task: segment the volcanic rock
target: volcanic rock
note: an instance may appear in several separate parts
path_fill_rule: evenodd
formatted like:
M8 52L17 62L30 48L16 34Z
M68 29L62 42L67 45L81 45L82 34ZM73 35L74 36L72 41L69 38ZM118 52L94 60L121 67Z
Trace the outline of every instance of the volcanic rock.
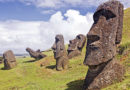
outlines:
M119 1L113 0L100 5L97 9L93 16L94 20L94 23L91 28L88 34L87 35L87 40L86 55L84 60L84 64L89 66L85 81L84 80L83 90L99 90L111 84L116 81L121 81L123 78L125 71L124 67L120 64L117 61L115 57L117 49L118 44L120 44L122 36L123 18L123 6Z
M78 35L77 35L75 39L69 41L68 50L67 49L68 53L68 58L70 59L76 56L81 55L81 53L86 41L86 37L84 35L80 34Z
M16 60L14 55L12 51L11 50L7 50L9 51L4 52L3 56L4 62L4 69L11 69L17 66Z
M63 35L59 34L57 36L56 34L55 41L55 42L52 47L54 55L54 57L56 60L56 70L60 71L64 69L67 69L68 67L68 58L67 53L65 49L64 40Z
M45 57L47 56L43 54L42 53L40 50L34 51L30 48L26 48L26 50L30 55L32 57L36 59L41 59Z

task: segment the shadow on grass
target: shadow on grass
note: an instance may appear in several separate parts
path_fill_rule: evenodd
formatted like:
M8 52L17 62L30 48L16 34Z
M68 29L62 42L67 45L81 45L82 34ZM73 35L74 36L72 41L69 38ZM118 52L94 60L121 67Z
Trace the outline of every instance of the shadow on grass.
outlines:
M45 67L49 69L53 69L57 66L53 65L49 65L51 66L47 66Z
M84 81L85 80L78 80L70 82L67 84L68 88L64 90L82 90L83 86L82 88Z
M0 70L9 70L14 68L5 68L5 67L2 67ZM14 67L15 68L15 67Z
M37 61L39 61L35 59L35 60L24 61L23 63L29 63Z
M8 69L7 69L3 67L2 66L1 70L10 70Z

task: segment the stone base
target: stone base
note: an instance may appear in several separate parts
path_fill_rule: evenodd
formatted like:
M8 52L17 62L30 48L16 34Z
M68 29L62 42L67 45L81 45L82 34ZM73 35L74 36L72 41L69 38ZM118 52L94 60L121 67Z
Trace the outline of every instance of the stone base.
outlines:
M58 71L62 71L63 69L67 69L68 68L68 64L69 62L67 57L61 57L57 59L56 60L56 70Z
M122 81L124 76L125 70L123 66L119 64L116 60L112 59L114 60L111 60L106 63L104 63L100 65L96 66L95 70L95 72L93 68L92 70L90 66L84 83L83 90L100 90L100 89L108 86L109 85L113 84L113 83Z

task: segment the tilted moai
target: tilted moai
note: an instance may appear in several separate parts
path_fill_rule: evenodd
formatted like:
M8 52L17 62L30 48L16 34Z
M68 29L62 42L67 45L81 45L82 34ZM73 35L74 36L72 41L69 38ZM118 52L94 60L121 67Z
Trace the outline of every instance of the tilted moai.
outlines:
M80 34L78 35L77 35L75 39L69 41L68 50L67 49L68 53L68 58L70 59L76 56L81 55L81 53L86 41L86 37L84 35Z
M12 51L11 50L7 50L9 51L4 52L3 56L4 62L4 69L11 69L17 66L16 59Z
M87 35L87 41L86 54L84 62L85 65L88 65L89 68L87 73L85 81L84 80L83 90L99 90L113 83L113 82L120 81L122 80L125 72L125 70L122 65L121 65L117 62L115 57L116 53L117 43L118 45L121 41L122 36L123 18L123 5L118 1L112 0L100 5L97 9L93 16L94 20L94 23L91 28L88 34Z
M31 50L33 49L27 48L26 47L26 51L30 54L31 57L37 59L41 59L45 57L47 56L43 54L42 53L39 49L36 51Z
M68 60L67 53L65 48L63 35L59 34L57 36L56 34L55 41L55 42L52 47L54 53L54 57L56 60L56 70L60 71L64 69L67 69L68 67Z

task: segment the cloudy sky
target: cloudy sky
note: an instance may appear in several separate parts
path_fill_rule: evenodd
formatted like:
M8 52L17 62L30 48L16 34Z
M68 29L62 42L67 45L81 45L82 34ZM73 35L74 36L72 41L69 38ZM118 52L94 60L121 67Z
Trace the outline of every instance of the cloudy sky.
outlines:
M64 35L65 43L68 43L69 40L74 38L78 34L82 34L86 35L90 28L93 22L92 16L98 5L109 0L0 0L0 53L2 53L5 51L10 49L14 51L14 53L25 53L25 47L29 47L35 50L39 49L44 50L46 50L50 48L54 42L55 35L58 34L62 34ZM124 4L125 8L126 8L130 7L130 1L128 0L119 0Z

